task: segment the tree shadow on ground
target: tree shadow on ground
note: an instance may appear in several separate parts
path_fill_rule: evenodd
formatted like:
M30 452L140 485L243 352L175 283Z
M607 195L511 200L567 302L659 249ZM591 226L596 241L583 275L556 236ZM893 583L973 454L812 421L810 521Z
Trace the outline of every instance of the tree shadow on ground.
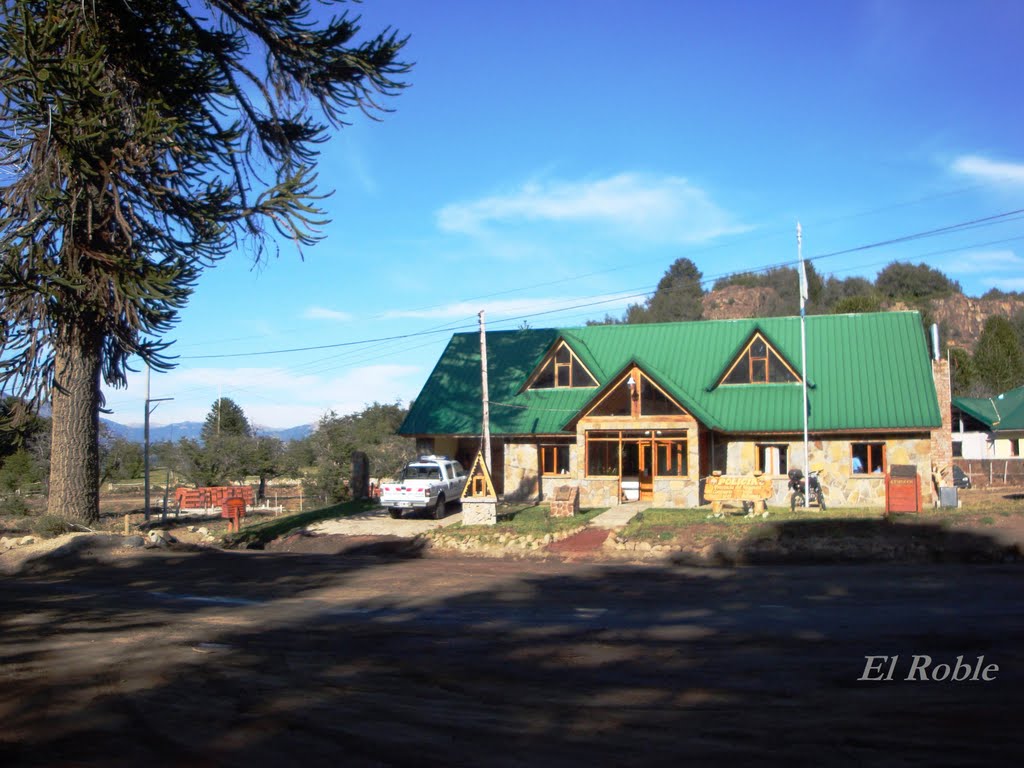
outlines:
M781 764L993 765L1022 746L1017 710L1024 658L1024 614L1019 609L1020 568L1011 566L693 568L577 565L461 559L291 555L252 552L163 554L107 563L84 556L62 567L9 581L4 592L0 656L8 677L0 694L0 757L6 765L209 766L349 765L568 766L580 765ZM981 655L1001 668L993 683L922 683L903 680L911 654L929 654L942 663ZM902 672L891 682L861 682L867 655L900 655Z
M839 519L790 520L763 524L739 543L721 542L705 553L681 553L673 558L679 564L747 565L814 563L991 563L1014 562L1022 559L1021 545L994 532L990 534L937 524L917 522L903 518L877 520Z

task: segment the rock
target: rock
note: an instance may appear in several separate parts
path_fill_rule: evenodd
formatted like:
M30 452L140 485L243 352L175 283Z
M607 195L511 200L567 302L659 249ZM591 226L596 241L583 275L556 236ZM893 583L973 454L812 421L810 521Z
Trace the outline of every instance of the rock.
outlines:
M155 530L149 532L149 539L150 545L162 548L168 547L169 546L177 541L169 532L161 530Z
M139 548L145 546L145 539L141 536L135 535L133 536L127 536L123 538L123 547Z
M24 546L34 544L37 540L35 536L28 535L21 538L18 542L18 544Z
M196 526L192 525L191 525L187 527L187 530L190 532L196 532Z
M14 542L10 539L5 536L0 538L0 549L7 549L13 546Z
M200 527L194 531L203 536L208 536L209 534L209 530L204 526L205 527Z

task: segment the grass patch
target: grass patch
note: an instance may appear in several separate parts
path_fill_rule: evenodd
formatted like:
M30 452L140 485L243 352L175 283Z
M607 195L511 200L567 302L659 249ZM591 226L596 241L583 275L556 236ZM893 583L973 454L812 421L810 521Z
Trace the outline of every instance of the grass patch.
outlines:
M319 509L285 515L243 526L241 531L226 534L223 539L226 548L260 548L267 543L283 536L294 530L300 529L321 521L349 516L378 507L376 501L366 500L355 500Z
M959 512L969 514L997 514L1008 517L1013 516L1024 516L1024 495L1011 489L993 489L985 492L973 490L961 491L959 497L961 505Z
M493 526L484 525L470 526L449 526L442 530L445 536L460 536L471 537L508 535L521 536L541 536L579 527L588 522L607 508L581 510L576 516L551 518L548 505L534 505L523 507L499 504L497 524Z
M677 539L690 539L690 532L712 533L717 537L729 539L741 538L756 533L767 524L789 521L820 521L879 520L883 515L879 509L857 508L843 508L822 513L817 510L807 512L791 510L787 507L770 507L768 518L758 515L748 517L741 509L724 508L720 517L714 517L709 506L704 508L674 509L652 508L637 514L623 529L619 535L623 539L639 541L665 542Z

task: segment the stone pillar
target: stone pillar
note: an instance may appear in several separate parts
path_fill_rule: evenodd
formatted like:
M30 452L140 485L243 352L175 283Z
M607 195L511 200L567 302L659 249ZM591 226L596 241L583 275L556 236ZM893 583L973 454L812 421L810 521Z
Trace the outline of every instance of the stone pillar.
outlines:
M932 369L942 423L941 427L931 430L931 443L932 471L941 477L940 487L952 486L952 467L953 461L952 448L951 386L949 361L944 359L932 360Z
M573 516L579 513L579 488L575 486L565 486L556 487L555 493L550 505L550 517L568 517Z
M462 500L463 525L496 525L496 512L497 498L492 496L483 496L477 497L465 496Z

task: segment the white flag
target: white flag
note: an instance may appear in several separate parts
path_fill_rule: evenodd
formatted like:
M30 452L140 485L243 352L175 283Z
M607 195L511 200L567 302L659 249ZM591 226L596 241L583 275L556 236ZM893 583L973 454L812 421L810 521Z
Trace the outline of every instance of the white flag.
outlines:
M799 263L799 287L801 303L801 307L806 302L809 296L807 279L804 261L801 259Z

